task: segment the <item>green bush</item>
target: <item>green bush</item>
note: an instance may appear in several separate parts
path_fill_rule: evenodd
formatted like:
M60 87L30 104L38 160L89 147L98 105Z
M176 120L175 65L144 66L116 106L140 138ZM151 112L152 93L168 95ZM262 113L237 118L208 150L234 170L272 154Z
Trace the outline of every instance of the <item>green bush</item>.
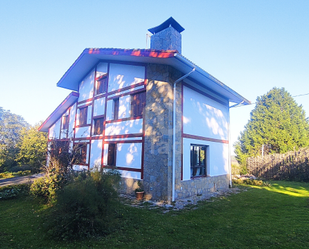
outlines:
M258 186L270 186L272 185L268 182L265 182L261 180L251 179L245 178L247 179L233 179L233 183L236 184L244 184Z
M70 173L65 174L65 173L54 170L52 170L46 174L45 177L35 179L30 188L30 194L34 196L43 199L45 203L55 201L56 195L56 191L62 188L70 181L71 177L72 177Z
M29 184L22 184L18 185L7 186L0 188L0 201L2 198L2 200L15 198L22 195L27 195L29 194L29 190L30 186Z
M113 219L118 202L117 188L120 181L120 175L115 170L107 172L82 173L61 190L57 191L57 201L54 211L48 219L47 226L47 232L52 238L60 240L82 239L83 238L99 235L105 235L109 233L110 229L110 225Z

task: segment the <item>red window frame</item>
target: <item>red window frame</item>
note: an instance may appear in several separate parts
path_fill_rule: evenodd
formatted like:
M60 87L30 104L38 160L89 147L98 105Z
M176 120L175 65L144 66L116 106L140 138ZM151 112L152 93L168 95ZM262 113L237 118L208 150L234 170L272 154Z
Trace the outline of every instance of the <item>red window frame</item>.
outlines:
M131 117L142 117L143 115L146 102L146 94L145 92L141 92L139 93L138 93L131 95Z
M87 125L87 117L88 107L83 107L79 109L79 126L82 126Z
M101 118L94 118L94 128L93 135L101 135L103 134L104 124L104 119L105 121L104 117L99 117Z

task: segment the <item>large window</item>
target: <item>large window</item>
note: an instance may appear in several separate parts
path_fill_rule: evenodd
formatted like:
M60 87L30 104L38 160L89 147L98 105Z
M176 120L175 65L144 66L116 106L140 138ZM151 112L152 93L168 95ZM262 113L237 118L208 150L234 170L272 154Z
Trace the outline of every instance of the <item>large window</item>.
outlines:
M87 109L88 109L87 107L84 107L79 109L80 110L79 115L79 126L82 126L87 124Z
M103 134L104 117L100 117L102 118L94 118L94 128L93 135L99 135Z
M106 93L107 89L107 74L101 76L97 79L97 83L96 94L101 94Z
M131 116L134 117L139 117L143 116L144 109L146 101L146 96L145 92L140 92L142 93L138 93L131 96Z
M197 145L191 145L191 177L207 176L206 168L207 150L206 151L207 146Z
M116 149L117 147L115 143L110 143L108 146L108 152L107 165L110 166L116 166Z

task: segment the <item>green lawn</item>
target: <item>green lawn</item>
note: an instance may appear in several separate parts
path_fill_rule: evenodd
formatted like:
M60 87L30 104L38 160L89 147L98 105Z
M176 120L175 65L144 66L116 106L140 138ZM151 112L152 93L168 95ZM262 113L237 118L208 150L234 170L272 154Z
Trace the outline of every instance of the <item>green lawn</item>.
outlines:
M0 201L0 248L141 248L309 248L309 183L283 182L272 182L272 187L256 186L248 187L247 191L227 197L223 197L200 203L196 209L169 212L165 214L157 210L140 209L124 206L118 220L118 229L106 237L98 238L76 242L57 242L46 238L43 231L45 216L50 211L50 207L40 204L29 198L21 198L13 200L6 200Z

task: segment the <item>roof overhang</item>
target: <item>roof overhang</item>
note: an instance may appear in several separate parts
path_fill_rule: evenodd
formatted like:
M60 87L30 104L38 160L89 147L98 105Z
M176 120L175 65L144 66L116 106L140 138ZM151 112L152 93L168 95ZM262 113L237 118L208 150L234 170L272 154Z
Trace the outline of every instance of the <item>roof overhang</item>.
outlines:
M249 101L208 73L174 50L162 50L140 49L119 49L99 48L97 49L85 49L73 64L63 76L57 84L57 86L76 91L78 91L78 85L89 71L92 68L100 61L120 61L125 62L146 63L162 64L172 66L184 74L188 73L195 67L195 72L190 75L190 79L200 82L205 87L214 91L231 102L236 103L242 103L242 105L247 105L251 103Z
M39 128L38 130L42 132L48 132L48 129L61 117L64 112L78 100L79 94L80 93L75 92L71 92L62 102L53 112L42 124Z

